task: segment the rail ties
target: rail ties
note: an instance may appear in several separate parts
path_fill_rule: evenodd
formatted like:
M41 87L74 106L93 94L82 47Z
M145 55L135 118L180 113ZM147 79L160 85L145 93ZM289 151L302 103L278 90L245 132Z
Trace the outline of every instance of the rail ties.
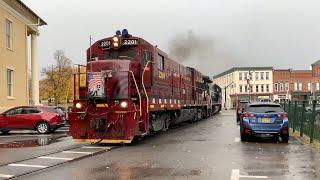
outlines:
M109 151L114 147L108 146L98 146L84 145L86 146L77 147L72 149L64 150L57 152L32 158L31 159L23 160L16 162L0 166L0 180L5 179L11 179L19 177L46 169L67 163L75 160L84 158L89 156L93 156L105 152Z

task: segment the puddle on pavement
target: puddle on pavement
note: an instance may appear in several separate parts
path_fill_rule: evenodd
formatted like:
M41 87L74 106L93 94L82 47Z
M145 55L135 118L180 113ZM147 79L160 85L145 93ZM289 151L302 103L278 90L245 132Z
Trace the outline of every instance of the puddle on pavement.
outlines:
M40 137L35 139L31 139L15 141L6 143L0 143L0 148L20 148L33 147L44 146L48 145L61 141L60 139L67 136L61 136L59 137Z
M132 166L118 166L112 163L106 166L91 169L89 173L106 173L111 177L118 179L141 179L155 177L159 177L163 178L168 177L185 177L196 176L200 176L202 171L199 169L180 169L165 167L154 167L146 166L142 164L142 167Z

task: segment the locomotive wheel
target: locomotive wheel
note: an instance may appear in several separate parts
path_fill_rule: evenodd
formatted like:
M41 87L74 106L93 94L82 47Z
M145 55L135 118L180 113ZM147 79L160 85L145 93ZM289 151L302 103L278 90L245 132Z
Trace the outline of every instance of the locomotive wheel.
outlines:
M166 131L168 128L168 119L169 119L167 114L166 113L162 113L158 115L155 114L151 115L151 130L155 132L162 131Z

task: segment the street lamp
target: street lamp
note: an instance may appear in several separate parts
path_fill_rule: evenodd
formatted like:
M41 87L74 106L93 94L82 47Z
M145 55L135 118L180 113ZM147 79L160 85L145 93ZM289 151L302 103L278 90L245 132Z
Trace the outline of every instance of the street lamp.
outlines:
M225 110L227 110L226 104L227 98L226 91L228 87L234 83L235 82L231 82L231 83L224 87L225 96L225 100L224 105Z

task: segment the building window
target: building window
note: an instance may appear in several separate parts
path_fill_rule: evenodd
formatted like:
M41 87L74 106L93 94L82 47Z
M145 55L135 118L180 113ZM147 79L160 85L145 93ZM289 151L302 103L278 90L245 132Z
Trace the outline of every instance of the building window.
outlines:
M247 94L248 87L247 89L247 85L244 86L245 89L244 89Z
M242 80L242 72L239 72L239 80Z
M275 83L275 91L278 91L278 83Z
M307 85L308 91L311 91L311 83L309 81Z
M247 80L248 78L248 73L246 71L244 74L244 80Z
M264 92L264 85L262 83L261 88L261 92Z
M302 87L302 83L299 83L299 89L297 90L302 91L303 85Z
M264 72L260 72L260 79L263 80L264 80Z
M284 91L284 83L281 82L280 85L280 91Z
M256 92L259 92L259 85L256 85Z
M9 97L13 97L13 70L11 69L7 69L7 96Z
M250 85L250 90L251 94L253 91L253 87L254 86Z
M266 80L269 80L269 72L266 72Z
M259 74L258 72L255 72L255 80L259 80L259 76L258 78Z
M320 83L318 81L316 84L316 90L319 91L320 89Z
M240 93L242 93L243 92L242 85L240 85L239 88Z
M253 73L251 71L249 74L249 79L252 80L253 80Z
M285 84L285 90L288 91L289 91L289 83L287 81Z
M266 92L269 92L269 85L267 83L266 88Z
M159 53L158 56L158 66L159 70L164 71L164 56L160 55Z
M10 20L6 19L6 47L10 49L12 49L12 22Z
M297 91L298 89L298 83L294 83L294 90Z

